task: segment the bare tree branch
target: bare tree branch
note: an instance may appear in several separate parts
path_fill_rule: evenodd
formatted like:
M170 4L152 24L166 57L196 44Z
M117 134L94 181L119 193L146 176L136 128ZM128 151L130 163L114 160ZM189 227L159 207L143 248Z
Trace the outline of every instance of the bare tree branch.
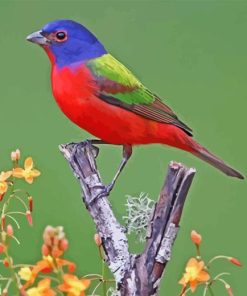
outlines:
M104 186L97 168L95 160L98 150L89 141L78 144L73 143L60 145L60 150L68 161L75 175L79 180L82 191L83 200L96 226L97 232L101 237L108 265L116 280L119 295L130 296L143 296L156 295L159 287L160 280L167 263L171 257L172 246L175 241L183 208L187 194L194 176L195 170L174 162L170 163L165 183L161 191L159 199L155 205L153 213L148 226L146 244L144 252L140 255L130 254L128 250L128 241L124 229L116 219L106 196L96 198Z

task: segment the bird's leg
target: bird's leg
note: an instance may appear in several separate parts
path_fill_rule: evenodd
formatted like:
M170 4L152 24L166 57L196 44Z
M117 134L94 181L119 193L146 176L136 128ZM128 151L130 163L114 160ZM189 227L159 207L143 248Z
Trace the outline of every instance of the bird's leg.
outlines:
M97 196L98 198L102 196L109 195L110 192L113 188L120 174L124 168L132 154L132 146L130 145L123 145L123 157L118 169L110 184L108 184L102 192Z
M102 188L102 191L96 196L92 199L94 200L103 196L109 195L109 194L113 188L120 174L124 168L132 154L132 147L133 146L125 144L127 145L123 145L123 155L122 160L117 171L110 184L109 184L105 186L98 186ZM110 144L101 140L97 139L93 139L91 140L87 140L77 143L73 143L76 144L72 152L72 156L73 156L77 149L78 145L81 145L86 142L91 144L95 150L95 157L97 157L99 149L93 145L106 144Z
M92 139L90 140L86 140L88 141L92 143L93 144L97 144L95 145L100 144L108 144L108 143L102 140L96 139Z
M119 176L122 171L127 163L132 154L132 146L130 145L123 145L123 157L118 169L112 181L109 185L111 187L110 191L112 189L115 184L115 183Z
M132 154L132 146L130 145L123 145L123 157L118 169L112 181L109 185L106 186L106 192L108 195L113 188L120 174L124 168ZM92 144L107 144L109 143L102 141L104 140L93 139L91 140L87 140Z

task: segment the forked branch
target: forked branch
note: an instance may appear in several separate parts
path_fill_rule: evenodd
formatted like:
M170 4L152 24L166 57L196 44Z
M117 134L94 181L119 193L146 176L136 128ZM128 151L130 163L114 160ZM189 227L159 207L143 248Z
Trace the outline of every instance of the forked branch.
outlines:
M97 197L104 187L95 160L99 150L87 141L79 144L73 143L60 145L60 150L68 161L74 174L79 180L82 191L82 195L83 201L93 220L96 226L97 232L101 236L103 246L106 256L107 263L116 280L119 295L130 296L142 296L157 295L160 281L167 263L171 257L172 246L175 241L184 204L189 189L195 173L195 169L188 168L179 163L171 162L168 169L166 180L154 209L148 226L146 244L144 252L138 255L129 253L128 246L128 241L124 229L117 220L112 210L107 196Z

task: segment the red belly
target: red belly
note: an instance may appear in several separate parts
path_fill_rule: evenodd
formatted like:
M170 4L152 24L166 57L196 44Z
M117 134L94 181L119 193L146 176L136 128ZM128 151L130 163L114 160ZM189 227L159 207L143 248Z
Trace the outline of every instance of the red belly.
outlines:
M184 139L185 133L176 127L168 124L162 124L145 118L119 107L107 103L96 97L97 89L87 68L81 68L75 72L72 72L68 69L58 70L54 68L52 72L52 87L54 96L59 106L65 115L78 126L87 131L96 137L112 144L139 144L160 143L183 148L184 144Z

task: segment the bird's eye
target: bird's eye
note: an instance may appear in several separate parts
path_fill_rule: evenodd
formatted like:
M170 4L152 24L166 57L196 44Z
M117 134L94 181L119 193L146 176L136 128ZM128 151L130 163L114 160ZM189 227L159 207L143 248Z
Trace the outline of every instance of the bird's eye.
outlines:
M67 36L66 32L62 31L60 31L56 33L55 38L56 36L56 41L61 42L65 41L66 39L67 41Z

